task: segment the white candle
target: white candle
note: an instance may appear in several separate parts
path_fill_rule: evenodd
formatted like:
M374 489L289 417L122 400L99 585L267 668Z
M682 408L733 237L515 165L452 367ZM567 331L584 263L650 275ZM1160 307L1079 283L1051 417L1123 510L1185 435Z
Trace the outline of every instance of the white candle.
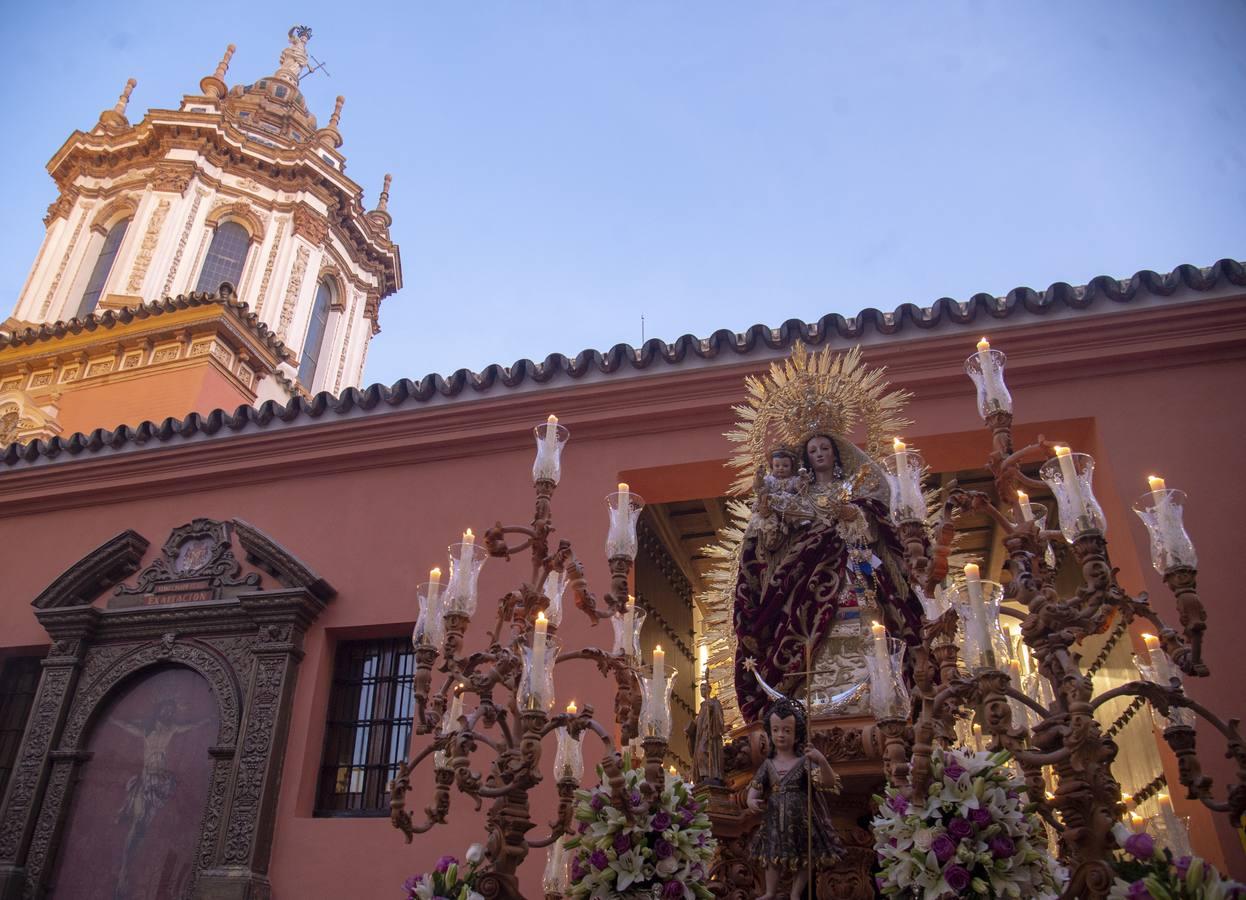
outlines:
M627 542L630 531L631 504L629 487L628 483L618 483L618 502L616 515L613 523L611 538L611 544L617 547Z
M557 433L558 418L551 413L547 419L547 426L541 440L534 472L537 479L554 480L558 444Z
M474 559L475 537L470 526L463 534L459 562L461 583L459 588L465 591L466 578L471 570L471 566Z
M1074 462L1071 457L1071 449L1066 446L1056 446L1054 450L1061 470L1063 480L1072 509L1070 510L1071 518L1075 521L1084 516L1084 503L1080 491L1080 487Z
M627 603L625 609L623 623L624 651L627 656L631 656L635 655L637 645L634 633L635 609L635 599L633 595L628 595Z
M568 704L566 708L566 714L574 716L578 714L578 708L573 698Z
M1180 528L1174 515L1165 481L1161 476L1148 476L1148 483L1153 499L1157 528L1162 540L1163 550L1170 555L1173 548L1182 545Z
M977 344L977 354L982 375L984 388L988 406L1001 407L998 386L1000 381L987 337L983 337Z
M1165 793L1160 793L1157 798L1161 813L1167 822L1174 814L1174 810L1172 802L1169 795Z
M1157 682L1166 687L1170 684L1173 673L1167 655L1162 649L1160 640L1155 634L1143 633L1143 637L1148 653L1150 663L1155 672Z
M655 692L660 691L664 693L655 694L654 700L664 695L665 687L665 654L660 644L655 646L653 653L653 670L652 685Z
M890 705L891 699L890 659L888 650L886 628L882 623L876 622L871 625L873 640L873 651L876 663L876 667L880 677L880 682L871 688L876 690L879 703L885 707Z
M988 665L992 663L987 625L985 605L980 578L980 566L971 562L963 567L970 604L970 617L971 621L968 625L978 646L981 657L981 664Z
M905 443L897 437L893 439L893 445L895 464L899 489L899 498L901 505L914 515L919 515L923 512L920 500L914 496L911 480L911 472Z
M534 706L543 706L545 698L541 694L544 684L544 677L546 646L548 622L543 612L538 612L535 623L535 628L533 638L530 688Z
M973 741L975 746L975 750L980 751L983 749L983 732L980 724L974 723L972 729Z
M1030 522L1034 520L1033 510L1031 504L1029 495L1018 489L1017 494L1018 502L1024 522Z
M452 692L452 699L449 714L449 728L452 730L457 730L459 720L462 715L463 702L462 695L458 692L464 685L460 683L455 686Z
M698 655L699 669L701 680L704 680L708 674L708 645L702 644L699 648Z

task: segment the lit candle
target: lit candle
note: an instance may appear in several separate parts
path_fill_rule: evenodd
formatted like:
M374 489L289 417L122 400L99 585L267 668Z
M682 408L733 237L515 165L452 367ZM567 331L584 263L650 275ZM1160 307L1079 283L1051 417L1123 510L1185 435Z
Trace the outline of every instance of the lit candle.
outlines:
M548 459L552 462L556 451L558 442L557 437L557 430L558 420L556 415L550 414L547 419L547 427L544 436L544 444Z
M1080 487L1074 462L1071 457L1071 449L1066 446L1055 446L1054 451L1060 467L1063 481L1071 507L1071 516L1075 521L1084 515L1084 503L1081 496Z
M886 628L881 622L875 622L870 626L873 638L873 651L880 680L877 685L872 685L872 689L876 689L878 693L878 701L884 708L890 706L891 698L890 661L888 650Z
M1177 823L1173 806L1170 796L1166 793L1161 793L1157 797L1161 817L1167 827Z
M568 704L566 708L566 713L573 716L578 714L578 708L573 698Z
M980 724L974 723L972 727L973 740L976 750L981 751L983 746L983 732Z
M1165 480L1158 476L1148 476L1147 480L1153 497L1154 509L1158 531L1161 537L1162 550L1170 552L1172 548L1180 545L1180 528L1174 516L1166 486Z
M976 345L980 369L982 374L984 391L989 406L1002 407L998 386L1000 381L998 373L988 340L984 335Z
M655 694L655 699L664 696L665 686L665 654L660 644L655 646L653 653L653 667L652 682L654 691L660 691L664 693Z
M627 656L635 656L637 645L634 633L635 611L635 597L629 593L624 614L623 629L625 652Z
M974 563L964 565L964 572L970 608L970 620L969 627L979 650L981 665L990 666L993 662L987 626L985 605L980 578L980 567Z
M1034 520L1033 511L1030 500L1029 495L1022 490L1018 490L1017 493L1018 502L1024 522L1030 522Z
M614 526L615 533L612 542L615 546L626 543L630 530L631 503L629 485L625 483L618 483L618 503Z
M1143 638L1148 652L1150 663L1154 670L1157 682L1166 687L1170 685L1173 674L1167 655L1162 648L1160 639L1155 634L1144 633Z
M452 691L452 698L448 721L450 730L457 730L459 720L462 715L463 703L462 694L458 691L464 687L463 683L458 683Z
M1135 811L1131 811L1130 814L1130 823L1134 832L1143 832L1145 825L1145 819Z
M899 499L906 512L917 515L922 512L920 502L913 495L911 476L906 444L897 436L893 441L893 450L899 490Z
M460 589L466 593L466 581L474 558L475 538L473 531L469 526L463 534L459 560L460 574Z
M1021 690L1021 673L1020 662L1014 658L1009 664L1010 676L1013 688L1019 691Z
M535 628L533 637L530 688L533 705L538 708L544 705L543 689L548 621L543 612L538 612L535 623Z

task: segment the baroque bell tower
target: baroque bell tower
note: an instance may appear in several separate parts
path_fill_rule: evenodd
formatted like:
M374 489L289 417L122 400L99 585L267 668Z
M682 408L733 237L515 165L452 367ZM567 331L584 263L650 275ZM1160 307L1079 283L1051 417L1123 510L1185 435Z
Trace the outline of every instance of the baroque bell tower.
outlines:
M400 250L390 237L389 174L372 210L365 209L363 188L347 175L341 130L342 96L323 128L309 110L298 83L308 69L310 28L295 26L274 72L249 84L226 85L235 46L230 45L214 71L175 109L151 109L135 124L127 116L134 79L89 131L74 131L47 165L59 193L45 216L46 235L10 319L0 327L0 424L0 443L200 412L359 386L369 341L378 332L381 301L401 288Z

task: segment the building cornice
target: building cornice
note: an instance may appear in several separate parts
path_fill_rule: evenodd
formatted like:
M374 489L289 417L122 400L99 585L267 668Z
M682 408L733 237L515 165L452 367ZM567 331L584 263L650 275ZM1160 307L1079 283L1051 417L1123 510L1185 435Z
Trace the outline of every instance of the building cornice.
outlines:
M0 510L31 492L47 500L54 495L71 504L75 488L91 493L90 469L100 486L117 474L119 490L127 483L152 491L167 471L171 489L192 489L197 471L218 479L227 470L231 482L278 477L284 467L295 466L303 475L352 468L446 458L461 453L464 444L483 441L498 449L529 442L527 425L554 410L583 438L729 423L731 405L739 401L743 376L761 369L782 352L724 354L704 365L640 366L637 357L628 377L618 368L613 375L521 384L504 391L475 377L470 387L434 378L313 397L188 417L5 448L0 460L10 471L0 478ZM1085 307L1066 317L1040 318L1018 306L1010 315L1018 317L998 344L1009 353L1009 381L1016 389L1102 371L1123 374L1246 356L1246 294L1239 291L1199 302L1182 301L1140 305L1127 316ZM891 377L926 400L964 392L962 361L985 320L972 319L876 342L830 340L831 345L864 344L870 364L887 366ZM298 441L287 440L290 429L299 431Z

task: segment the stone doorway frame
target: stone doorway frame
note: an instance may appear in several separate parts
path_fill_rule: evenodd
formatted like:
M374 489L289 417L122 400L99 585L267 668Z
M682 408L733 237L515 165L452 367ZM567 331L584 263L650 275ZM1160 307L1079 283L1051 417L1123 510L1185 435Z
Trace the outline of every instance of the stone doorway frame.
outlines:
M33 601L35 614L52 640L9 783L0 805L0 900L48 897L57 855L91 727L119 684L159 666L179 665L200 673L218 702L219 728L210 755L209 793L199 831L189 897L195 900L266 900L272 895L267 873L293 693L306 630L336 593L332 587L264 533L237 518L229 522L198 519L174 531L164 549L167 558L180 534L211 532L224 535L218 560L238 572L231 545L235 537L250 564L274 578L280 586L265 590L256 575L238 581L224 577L225 595L211 601L105 607L93 605L98 597L136 572L150 543L133 530L120 533L75 563ZM153 569L167 570L169 560L158 558L138 579L146 585Z

